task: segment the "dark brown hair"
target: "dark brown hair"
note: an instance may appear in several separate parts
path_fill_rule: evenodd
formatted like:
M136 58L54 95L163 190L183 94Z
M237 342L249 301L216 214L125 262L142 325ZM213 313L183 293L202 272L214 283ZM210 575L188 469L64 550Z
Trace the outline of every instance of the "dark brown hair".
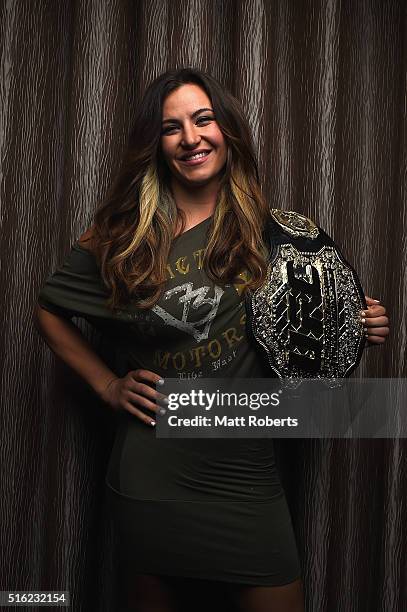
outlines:
M151 308L162 295L167 278L167 257L178 221L185 227L185 215L177 208L170 186L170 171L161 151L161 128L163 102L170 93L182 85L190 83L199 85L206 93L211 101L217 123L224 136L228 150L227 159L221 179L215 209L208 232L208 240L203 260L203 267L209 277L218 284L247 281L243 291L255 289L264 282L266 269L262 233L269 209L261 193L258 170L250 128L238 100L212 76L194 68L184 68L166 72L150 83L143 96L119 171L105 199L95 213L92 229L92 248L98 261L104 283L110 291L109 307L114 310L132 301L138 308Z

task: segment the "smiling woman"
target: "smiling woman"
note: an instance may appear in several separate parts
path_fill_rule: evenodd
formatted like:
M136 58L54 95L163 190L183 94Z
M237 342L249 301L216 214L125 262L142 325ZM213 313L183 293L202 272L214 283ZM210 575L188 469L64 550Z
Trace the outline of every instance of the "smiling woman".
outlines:
M215 207L216 193L219 187L219 176L225 165L227 156L227 147L225 139L216 121L209 97L200 86L192 84L186 84L174 91L165 99L163 107L163 125L167 126L162 133L161 143L163 155L172 173L172 189L178 203L194 221L194 210L190 210L191 204L189 194L198 184L201 188L199 192L199 199L193 207L197 209L198 217L207 211L211 215Z
M301 566L289 510L275 461L273 442L270 438L200 439L167 439L155 437L155 415L164 408L167 400L158 389L164 378L258 378L274 376L247 334L245 296L263 284L267 275L268 244L264 233L272 214L262 195L251 133L239 102L216 79L198 70L188 68L164 73L150 84L142 99L120 171L101 207L96 211L92 228L75 244L65 262L45 283L38 300L42 311L41 326L51 349L77 371L118 415L118 427L106 477L111 512L120 534L120 559L127 610L177 612L175 581L182 591L193 584L198 599L217 585L245 612L303 612ZM109 370L66 318L83 317L109 337L117 358L114 372ZM290 224L278 214L270 236L285 241ZM298 224L297 231L303 229L304 219L292 212Z
M163 127L161 145L162 154L171 172L171 189L178 206L185 214L186 220L184 231L195 225L214 212L222 172L226 163L227 155L227 143L216 121L209 97L202 88L194 84L186 84L179 87L165 98L163 106Z

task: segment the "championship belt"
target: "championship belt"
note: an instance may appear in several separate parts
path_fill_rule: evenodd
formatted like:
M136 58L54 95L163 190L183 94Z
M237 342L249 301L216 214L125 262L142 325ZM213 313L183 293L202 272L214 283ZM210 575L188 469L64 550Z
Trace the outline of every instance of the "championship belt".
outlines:
M266 280L263 286L253 292L246 302L249 329L255 341L262 349L271 368L286 386L296 388L303 378L323 379L328 386L334 387L341 383L338 379L349 376L359 363L365 343L364 329L360 319L360 310L366 308L364 293L355 271L342 255L333 240L310 219L294 212L272 209L269 228L270 256Z

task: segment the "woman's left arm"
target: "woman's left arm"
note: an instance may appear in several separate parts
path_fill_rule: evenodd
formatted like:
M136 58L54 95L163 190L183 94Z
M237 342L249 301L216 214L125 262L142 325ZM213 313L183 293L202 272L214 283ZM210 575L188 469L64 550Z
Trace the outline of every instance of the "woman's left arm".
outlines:
M365 329L367 340L367 347L382 344L384 343L389 332L389 320L387 316L385 307L381 305L379 300L376 300L367 296L365 298L368 308L362 311L361 312L362 321Z

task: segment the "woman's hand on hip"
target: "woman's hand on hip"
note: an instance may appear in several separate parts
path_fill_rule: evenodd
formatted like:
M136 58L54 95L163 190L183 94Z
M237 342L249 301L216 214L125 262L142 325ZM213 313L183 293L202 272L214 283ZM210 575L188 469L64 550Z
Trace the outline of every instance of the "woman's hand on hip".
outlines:
M164 384L159 382L162 378L157 374L148 370L138 369L129 371L124 377L113 379L108 385L103 394L102 399L110 405L115 411L126 410L150 426L155 426L155 419L146 414L142 409L146 409L155 413L162 411L161 414L165 414L165 405L168 401L165 395L155 390L150 384Z

